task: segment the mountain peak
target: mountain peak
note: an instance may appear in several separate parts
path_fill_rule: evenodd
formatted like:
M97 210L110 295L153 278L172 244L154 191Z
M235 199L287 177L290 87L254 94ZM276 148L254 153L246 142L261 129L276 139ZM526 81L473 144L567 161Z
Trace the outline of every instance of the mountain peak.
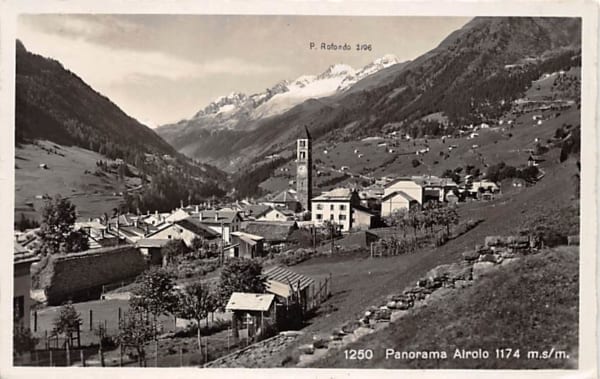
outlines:
M328 69L319 75L316 79L321 79L330 78L349 75L354 74L355 70L350 66L346 64L338 63L340 64L334 64L328 67Z

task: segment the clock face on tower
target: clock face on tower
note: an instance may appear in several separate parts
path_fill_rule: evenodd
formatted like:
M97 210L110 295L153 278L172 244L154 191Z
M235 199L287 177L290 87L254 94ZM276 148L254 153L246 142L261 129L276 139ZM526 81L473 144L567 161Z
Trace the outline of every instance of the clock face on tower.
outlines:
M305 173L306 171L306 166L302 165L299 165L298 168L298 172L301 173Z

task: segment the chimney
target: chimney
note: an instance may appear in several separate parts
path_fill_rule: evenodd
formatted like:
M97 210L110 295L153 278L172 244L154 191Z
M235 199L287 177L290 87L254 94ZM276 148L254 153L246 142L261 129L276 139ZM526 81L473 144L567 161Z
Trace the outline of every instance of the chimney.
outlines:
M218 221L218 211L215 211L215 221Z
M199 221L203 221L203 216L202 212L200 212L198 213L199 217L198 215L199 218Z
M199 211L199 205L196 205L195 208L195 212L198 213Z
M183 200L180 200L180 209L183 209Z
M158 212L159 211L155 210L155 217L158 218Z

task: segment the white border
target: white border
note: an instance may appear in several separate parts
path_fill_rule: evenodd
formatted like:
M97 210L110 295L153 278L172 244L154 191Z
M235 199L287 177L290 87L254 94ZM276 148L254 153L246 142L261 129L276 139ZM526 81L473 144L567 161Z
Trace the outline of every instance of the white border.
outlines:
M0 144L0 183L2 190L0 209L4 217L0 235L5 247L0 257L2 272L0 284L0 376L14 378L41 376L45 378L86 377L101 377L121 378L143 374L145 378L165 376L187 378L194 375L206 378L239 375L270 378L323 377L339 377L362 378L368 375L384 378L397 377L400 373L414 377L478 377L503 378L507 376L537 378L562 377L592 378L597 376L596 290L598 282L596 272L597 213L596 182L598 170L596 148L599 142L597 133L598 85L598 5L592 1L557 1L543 0L503 1L423 1L419 2L397 1L331 1L327 2L305 1L204 1L176 0L167 1L113 0L93 2L89 1L29 0L0 0ZM190 368L154 369L89 368L83 369L55 368L12 368L11 308L12 278L12 231L14 207L14 97L16 18L19 13L86 13L241 14L350 15L421 16L555 16L583 18L582 65L582 121L581 232L582 236L580 276L580 337L579 370L394 370L238 369L199 369Z

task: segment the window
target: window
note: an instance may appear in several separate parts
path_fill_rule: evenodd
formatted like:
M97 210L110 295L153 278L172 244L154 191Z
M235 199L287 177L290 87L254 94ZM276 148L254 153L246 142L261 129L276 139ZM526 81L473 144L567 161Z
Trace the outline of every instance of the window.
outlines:
M23 318L24 316L24 296L20 296L13 298L13 311L16 319L19 320Z
M346 220L346 215L342 214L339 215L339 220L342 221Z
M321 214L317 214L315 215L317 220L321 220L323 219L323 215Z
M343 211L344 210L346 210L346 205L344 204L340 204L339 208Z
M331 204L330 206L330 210L333 211L334 209L334 204Z
M301 148L305 148L306 146L306 141L304 140L299 140L299 147Z
M173 237L170 235L168 235L168 239L171 239Z
M304 151L300 151L299 154L299 159L302 160L306 159L306 152Z
M332 220L334 220L334 216L332 213L330 216L330 220L334 221Z
M323 210L323 204L317 204L316 207L317 210Z

